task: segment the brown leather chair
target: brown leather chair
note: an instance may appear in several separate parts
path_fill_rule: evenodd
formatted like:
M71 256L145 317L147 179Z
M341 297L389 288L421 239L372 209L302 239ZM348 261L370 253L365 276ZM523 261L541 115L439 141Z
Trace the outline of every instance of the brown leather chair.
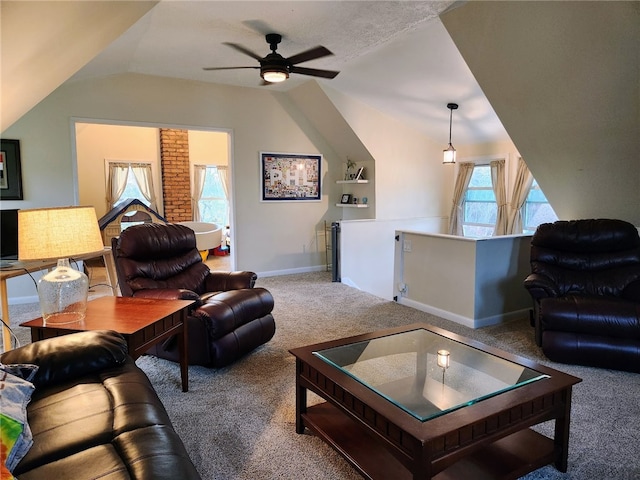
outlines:
M561 221L539 225L532 239L530 256L532 272L523 282L534 301L533 322L536 330L535 339L547 357L554 361L640 372L640 239L637 228L625 221L609 219L587 219L583 220Z
M271 339L275 332L275 323L272 314L274 303L272 295L265 288L253 288L258 275L249 271L226 272L210 271L197 249L195 234L189 227L176 224L143 224L126 228L118 238L112 239L112 249L120 288L123 296L195 300L187 320L188 334L189 364L218 368L229 364ZM175 337L151 349L148 353L177 362L180 358Z

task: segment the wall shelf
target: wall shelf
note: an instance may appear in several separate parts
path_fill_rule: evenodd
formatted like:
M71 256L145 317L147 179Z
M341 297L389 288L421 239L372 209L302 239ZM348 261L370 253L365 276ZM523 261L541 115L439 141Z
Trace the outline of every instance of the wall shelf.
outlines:
M365 180L344 180L336 181L337 184L365 184L369 183L369 180L363 179Z
M367 204L345 204L337 203L336 205L337 207L350 208L367 208L370 206Z

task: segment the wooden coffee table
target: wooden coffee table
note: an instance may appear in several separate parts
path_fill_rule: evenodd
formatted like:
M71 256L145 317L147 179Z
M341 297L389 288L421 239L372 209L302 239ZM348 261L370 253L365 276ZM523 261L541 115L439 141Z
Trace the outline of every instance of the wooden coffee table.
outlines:
M516 479L551 462L563 473L567 468L568 446L572 388L580 379L429 325L416 324L289 350L296 358L296 432L302 434L307 428L335 449L367 479ZM550 438L528 428L549 420L555 420L554 437ZM307 390L314 392L327 401L308 406Z
M188 308L194 301L188 300L170 300L130 297L121 297L105 296L89 301L87 305L86 317L84 321L58 325L45 325L41 317L19 325L31 328L32 342L81 331L96 330L113 330L123 335L127 342L129 355L135 360L155 345L174 335L178 335L182 391L188 392L188 360L186 319Z

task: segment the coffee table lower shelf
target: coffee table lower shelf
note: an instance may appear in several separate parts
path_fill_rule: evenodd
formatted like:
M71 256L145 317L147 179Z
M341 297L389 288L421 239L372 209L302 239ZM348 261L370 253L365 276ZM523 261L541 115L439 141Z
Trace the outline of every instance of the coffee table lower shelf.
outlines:
M364 478L373 480L393 478L395 480L413 479L411 472L373 437L372 433L350 418L327 401L310 407L301 415L305 426L344 457ZM514 480L532 471L552 463L556 457L553 440L530 429L524 429L501 439L462 458L432 478L436 480L456 480L473 478L475 480Z

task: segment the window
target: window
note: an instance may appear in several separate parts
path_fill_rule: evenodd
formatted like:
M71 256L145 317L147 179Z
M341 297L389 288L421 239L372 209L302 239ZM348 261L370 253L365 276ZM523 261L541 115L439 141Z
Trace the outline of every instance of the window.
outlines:
M150 206L150 202L146 200L139 187L134 175L131 171L131 167L129 172L127 176L126 186L122 194L119 198L115 203L115 207L116 206L122 203L131 199L137 199L148 207Z
M201 196L198 203L199 205L201 221L210 222L215 223L224 227L229 224L229 205L225 187L224 168L213 166L206 166L204 184Z
M116 162L107 162L107 182L108 208L111 209L126 200L131 199L137 199L152 209L156 210L156 203L152 177L151 163Z
M465 193L463 205L463 233L465 237L483 238L492 236L495 228L497 213L497 205L492 185L491 174L491 167L488 165L475 165L468 187Z
M551 223L557 220L558 218L550 204L548 202L544 193L540 188L536 180L534 179L523 208L523 233L532 234L541 223Z

